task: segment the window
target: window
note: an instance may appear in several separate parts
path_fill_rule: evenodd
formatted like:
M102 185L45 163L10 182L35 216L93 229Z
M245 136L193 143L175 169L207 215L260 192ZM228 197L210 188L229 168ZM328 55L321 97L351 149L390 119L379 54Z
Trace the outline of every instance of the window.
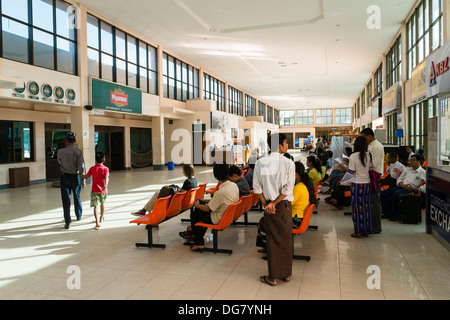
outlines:
M204 83L204 88L203 93L204 99L208 100L212 100L216 101L216 110L225 112L225 83L205 73L203 79Z
M382 64L380 64L374 75L374 94L373 98L383 97L382 96L383 91L382 86L383 82L382 77Z
M163 55L163 77L164 97L181 101L199 98L199 70L165 53Z
M156 48L91 15L87 15L87 19L88 71L90 76L140 89L144 92L152 94L158 94L157 85Z
M387 88L389 88L397 82L401 80L401 37L398 37L395 43L388 53L386 57L386 64L387 71L386 69L387 74L386 76Z
M419 64L433 51L443 45L443 0L422 0L407 23L407 37L408 79L410 79L412 74L412 70Z
M271 106L267 106L267 123L273 123L273 108Z
M351 124L352 122L352 109L350 108L346 108L344 109L335 109L335 124Z
M263 121L265 121L266 117L266 104L260 101L258 101L258 116L262 116L263 117Z
M280 111L280 125L283 126L294 126L295 124L295 111Z
M229 109L228 113L243 116L243 93L240 91L230 86L228 88Z
M274 121L273 124L276 125L280 125L279 110L275 109L273 111L273 117Z
M69 4L59 0L1 0L1 26L2 34L1 47L2 57L8 59L75 75L77 74L77 59L76 28L72 28L69 23L70 15L68 11Z
M34 160L34 151L33 128L33 123L28 122L0 121L0 163L9 163L28 162Z
M246 99L246 117L251 116L255 116L256 114L256 99L248 95L245 95Z
M314 110L298 110L297 113L297 125L313 125L314 123Z
M333 124L333 110L331 109L320 109L316 110L316 119L315 123L318 124Z

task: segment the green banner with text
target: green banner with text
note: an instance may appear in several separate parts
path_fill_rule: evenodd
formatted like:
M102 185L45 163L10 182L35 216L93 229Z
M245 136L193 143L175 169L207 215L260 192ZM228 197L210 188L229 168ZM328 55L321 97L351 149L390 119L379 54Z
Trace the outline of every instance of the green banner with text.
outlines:
M91 79L91 103L94 108L103 109L110 111L120 112L125 113L142 114L142 91L140 90L117 84L96 79Z

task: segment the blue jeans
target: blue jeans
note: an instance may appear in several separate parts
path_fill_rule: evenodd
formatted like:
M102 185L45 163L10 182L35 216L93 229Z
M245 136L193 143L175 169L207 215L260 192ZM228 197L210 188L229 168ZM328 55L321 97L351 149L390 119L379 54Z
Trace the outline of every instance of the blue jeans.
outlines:
M383 215L387 217L393 217L396 213L397 206L399 197L400 195L408 193L408 191L400 187L396 187L394 188L390 188L381 192L380 199L381 197L382 211Z
M77 219L81 218L82 212L82 207L80 198L81 186L81 178L76 174L71 174L63 173L60 179L60 185L64 214L65 223L70 225L71 221L70 211L71 201L71 195L73 191L74 196L74 200L75 214Z

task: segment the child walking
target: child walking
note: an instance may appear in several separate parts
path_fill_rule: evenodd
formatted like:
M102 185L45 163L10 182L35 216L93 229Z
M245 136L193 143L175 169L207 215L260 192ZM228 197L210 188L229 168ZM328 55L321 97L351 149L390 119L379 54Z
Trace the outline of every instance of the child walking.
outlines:
M79 174L81 178L86 179L92 176L92 186L90 198L90 207L94 207L94 214L96 222L95 228L97 231L100 227L101 221L102 223L104 219L105 207L105 203L107 196L108 192L107 187L109 180L109 168L103 165L105 161L105 156L103 152L97 152L95 156L96 158L96 165L90 168L86 175ZM98 207L100 207L100 217L99 219L98 212Z

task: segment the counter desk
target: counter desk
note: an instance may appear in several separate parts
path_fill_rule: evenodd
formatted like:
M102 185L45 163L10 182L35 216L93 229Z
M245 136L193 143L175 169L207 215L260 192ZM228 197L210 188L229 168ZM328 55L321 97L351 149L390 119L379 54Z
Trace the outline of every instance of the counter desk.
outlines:
M450 250L450 166L434 167L429 166L427 169L426 198L427 196L426 221L426 232L433 235L436 239L442 243L446 248Z

